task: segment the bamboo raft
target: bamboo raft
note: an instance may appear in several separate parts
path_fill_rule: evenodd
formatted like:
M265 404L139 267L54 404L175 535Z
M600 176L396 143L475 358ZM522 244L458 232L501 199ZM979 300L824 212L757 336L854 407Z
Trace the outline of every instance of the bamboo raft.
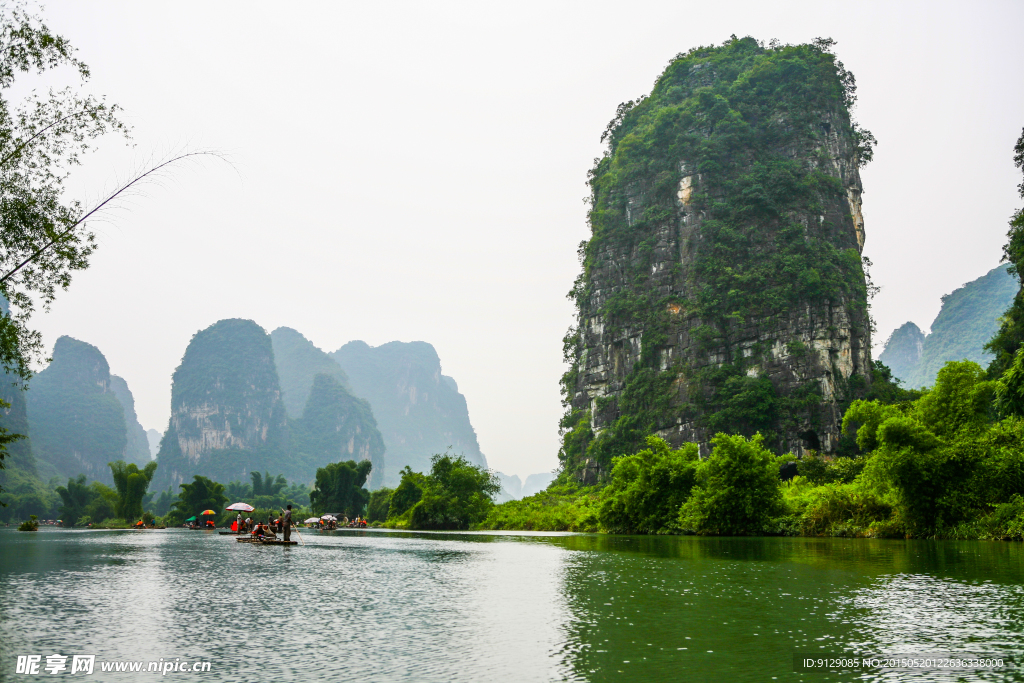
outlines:
M278 539L270 539L247 537L241 537L236 539L237 542L246 543L256 543L268 545L297 545L298 541L286 541Z

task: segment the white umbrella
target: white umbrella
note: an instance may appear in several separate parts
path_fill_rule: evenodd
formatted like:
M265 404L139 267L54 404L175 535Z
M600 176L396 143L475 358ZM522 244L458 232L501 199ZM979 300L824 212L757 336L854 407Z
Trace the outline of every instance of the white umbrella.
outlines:
M337 521L337 518L333 516L329 515L326 515L320 518L321 520L332 521Z
M237 511L251 512L255 510L254 507L243 502L237 502L225 508L226 510Z
M313 517L307 519L302 523L308 524L315 523L321 520L318 519L320 518Z

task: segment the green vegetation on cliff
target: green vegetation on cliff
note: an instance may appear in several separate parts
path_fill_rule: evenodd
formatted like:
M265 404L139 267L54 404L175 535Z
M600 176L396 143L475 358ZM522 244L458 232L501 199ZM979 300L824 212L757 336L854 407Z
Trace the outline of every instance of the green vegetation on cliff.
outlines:
M565 356L571 367L561 381L567 410L562 422L562 465L584 479L589 466L607 476L614 457L639 450L650 433L711 434L722 431L750 436L759 432L776 452L802 438L814 449L821 431L838 438L838 408L823 407L820 373L834 378L837 400L849 401L870 383L866 274L860 255L859 166L871 159L873 136L854 124L848 112L855 100L855 80L830 51L832 42L824 39L809 45L763 45L748 37L678 55L658 79L650 95L622 105L605 132L609 150L590 171L592 237L579 248L583 271L570 294L579 311L579 326L565 337ZM830 326L814 322L818 315L848 324L853 367L810 370L816 351L798 336L829 333ZM602 348L611 349L598 367L585 366ZM588 334L605 340L588 346Z
M26 393L20 384L12 384L13 377L0 375L0 428L7 437L14 435L23 435L27 438L12 439L6 443L6 457L0 465L0 488L2 495L0 499L5 505L0 507L0 522L8 523L13 519L25 519L31 514L44 517L56 502L54 495L44 484L38 475L37 466L32 450L32 441L28 438L29 430L26 402Z
M990 376L997 377L1008 369L1012 363L1015 355L1024 343L1024 206L1015 212L1010 221L1010 228L1007 235L1008 239L1003 251L1004 260L1009 262L1009 272L1022 282L1011 305L1004 313L999 331L985 348L996 356L989 368ZM1014 146L1014 164L1024 172L1024 130ZM1024 179L1018 187L1020 198L1024 200Z
M302 417L291 421L292 448L291 453L292 469L312 473L328 462L346 459L365 460L372 464L374 469L384 467L385 446L369 403L350 394L334 375L318 374L313 380ZM381 476L374 477L370 469L371 487L381 480Z

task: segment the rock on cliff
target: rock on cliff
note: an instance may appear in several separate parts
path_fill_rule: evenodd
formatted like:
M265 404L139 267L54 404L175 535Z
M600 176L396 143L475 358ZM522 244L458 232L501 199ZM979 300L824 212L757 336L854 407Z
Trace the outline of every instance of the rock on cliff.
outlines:
M32 379L26 397L28 418L33 450L43 476L54 474L63 478L83 474L106 483L112 483L108 462L128 458L128 425L125 418L125 411L114 390L108 364L104 356L96 347L64 335L56 341L51 364Z
M486 459L480 450L476 435L470 422L466 401L452 378L442 375L440 360L433 346L424 342L391 342L374 348L361 341L352 341L330 355L345 370L355 395L369 400L386 448L387 465L383 485L396 486L400 479L400 470L406 465L419 472L429 471L431 456L451 448L452 454L463 455L472 463L486 467Z
M578 307L578 322L564 340L569 369L562 381L567 410L562 422L562 462L567 471L586 481L606 475L612 457L639 449L644 436L655 432L672 443L698 442L706 455L710 438L718 431L765 435L767 444L777 451L832 450L839 440L842 404L870 382L870 329L861 252L864 242L859 166L870 157L872 136L853 124L848 110L854 99L853 78L831 54L828 40L811 45L766 47L749 37L679 55L664 71L648 97L622 105L605 133L610 148L591 170L590 239L579 248L583 271L570 294Z
M305 464L314 477L316 468L331 462L369 459L373 465L368 482L369 488L377 488L382 484L385 471L385 454L384 443L369 403L352 395L345 372L333 359L294 329L282 327L271 333L276 367L283 393L284 403L292 420L291 425L293 456Z
M890 367L894 375L910 388L928 387L934 384L938 371L947 361L971 360L985 367L995 357L984 348L997 332L1000 325L999 319L1011 305L1020 287L1018 279L1008 272L1009 264L1004 264L993 269L983 276L966 284L942 298L942 306L927 335L923 335L914 323L908 322L891 335L879 360ZM915 344L919 350L915 359L913 353Z
M230 319L220 321L196 334L190 342L172 379L171 417L158 454L159 467L152 488L156 490L190 481L195 473L220 481L246 480L251 471L282 473L289 479L307 480L288 458L289 438L287 417L278 381L270 336L251 320Z

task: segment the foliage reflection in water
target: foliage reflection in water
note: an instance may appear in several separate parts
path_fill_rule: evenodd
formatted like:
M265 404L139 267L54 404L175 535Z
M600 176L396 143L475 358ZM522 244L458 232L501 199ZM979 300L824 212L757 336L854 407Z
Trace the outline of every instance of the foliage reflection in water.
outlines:
M796 674L791 664L794 652L849 654L953 651L1021 656L1024 645L1024 556L1019 545L1006 543L872 541L863 539L638 537L543 534L304 532L304 548L258 548L207 532L103 532L43 531L32 535L0 530L0 679L12 678L16 654L97 654L99 660L209 659L214 669L201 680L359 681L555 681L776 680L885 680L881 674ZM1016 670L956 674L947 680L1019 680ZM97 672L91 680L129 680L131 675ZM932 671L899 680L943 680Z

